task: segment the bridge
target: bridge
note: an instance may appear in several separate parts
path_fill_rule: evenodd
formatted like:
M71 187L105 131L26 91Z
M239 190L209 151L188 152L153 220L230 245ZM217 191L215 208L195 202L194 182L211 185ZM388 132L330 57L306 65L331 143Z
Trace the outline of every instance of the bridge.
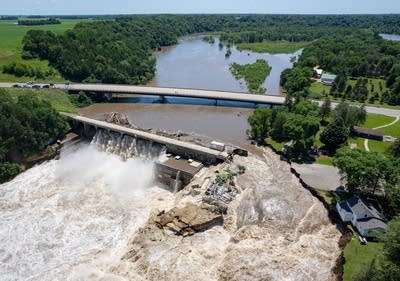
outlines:
M55 88L66 91L77 91L107 93L115 94L134 95L157 96L161 97L163 99L166 97L196 98L203 99L209 99L217 101L229 101L250 103L256 105L260 104L267 105L283 105L286 97L275 95L268 95L254 94L209 90L179 88L175 88L142 86L106 84L85 84L81 83L77 84L54 84L53 88ZM11 83L0 83L0 87L12 87L16 85L23 88L25 84ZM46 84L34 84L41 87Z
M62 113L62 115L66 116L68 120L71 124L72 130L90 139L94 136L99 128L112 132L121 134L121 136L127 135L133 137L138 140L142 140L150 142L152 144L156 143L157 144L165 145L167 149L167 152L182 156L188 158L196 159L202 162L211 164L220 161L225 161L228 157L228 153L225 151L220 151L192 143L182 141L158 135L143 131L114 124L81 116L66 113Z

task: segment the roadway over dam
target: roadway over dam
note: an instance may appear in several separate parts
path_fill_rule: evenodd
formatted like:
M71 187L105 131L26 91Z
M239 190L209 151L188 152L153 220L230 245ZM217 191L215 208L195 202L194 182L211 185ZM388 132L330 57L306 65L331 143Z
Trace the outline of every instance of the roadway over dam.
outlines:
M76 91L93 92L117 94L124 94L167 97L195 98L222 101L227 101L251 103L256 105L260 104L273 105L283 105L286 97L275 95L254 94L209 90L178 88L157 87L143 86L125 85L111 84L95 84L73 83L71 84L54 84L54 88L66 91ZM12 87L16 84L23 88L23 84L14 83L0 83L0 87ZM45 85L39 83L36 85Z
M126 127L107 122L76 115L66 113L62 113L62 115L66 116L71 123L72 121L72 129L77 130L80 124L82 125L80 134L93 136L95 132L99 128L124 135L132 136L136 139L146 140L152 143L158 143L167 147L168 152L178 155L181 155L188 158L194 158L206 163L212 163L220 161L225 161L229 156L226 151L220 151L196 144L182 141L136 129Z

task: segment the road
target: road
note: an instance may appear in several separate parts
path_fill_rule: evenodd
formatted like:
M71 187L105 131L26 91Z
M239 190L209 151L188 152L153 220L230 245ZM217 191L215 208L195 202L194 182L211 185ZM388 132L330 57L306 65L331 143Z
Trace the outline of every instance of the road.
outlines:
M151 87L143 86L122 85L104 84L63 84L59 83L54 85L55 88L62 90L70 90L95 91L115 93L129 93L133 94L175 96L193 98L199 98L227 100L266 104L275 104L279 105L284 103L285 98L281 96L261 95L219 91L201 90L192 89L172 88ZM400 117L400 110L394 109L366 106L365 108L368 113L378 114L395 117ZM15 84L23 85L23 83L13 83L0 83L0 88L11 88ZM332 107L336 107L339 103L332 102ZM322 104L322 101L316 101L317 103ZM41 86L45 84L37 84Z

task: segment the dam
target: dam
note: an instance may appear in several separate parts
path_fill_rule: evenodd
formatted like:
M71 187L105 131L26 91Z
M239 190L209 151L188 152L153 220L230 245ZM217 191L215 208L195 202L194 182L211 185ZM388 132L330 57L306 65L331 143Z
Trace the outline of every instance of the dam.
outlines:
M216 148L207 147L166 137L136 129L126 127L107 122L80 116L63 113L67 118L71 126L72 131L89 140L101 150L107 152L119 155L124 160L134 157L140 158L144 160L155 160L155 174L158 181L165 184L175 191L187 185L198 172L206 165L211 165L226 161L233 153L244 152L243 150L223 145Z

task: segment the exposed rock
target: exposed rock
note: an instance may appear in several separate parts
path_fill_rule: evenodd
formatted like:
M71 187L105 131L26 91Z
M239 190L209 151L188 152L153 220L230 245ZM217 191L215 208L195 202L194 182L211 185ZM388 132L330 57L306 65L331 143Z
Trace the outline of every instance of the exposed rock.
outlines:
M154 221L158 227L163 228L167 228L171 230L176 234L185 236L192 235L196 232L204 230L210 227L218 224L222 224L223 219L221 215L213 213L206 209L202 208L195 204L189 203L185 207L181 208L176 207L167 212L162 211L155 217Z

